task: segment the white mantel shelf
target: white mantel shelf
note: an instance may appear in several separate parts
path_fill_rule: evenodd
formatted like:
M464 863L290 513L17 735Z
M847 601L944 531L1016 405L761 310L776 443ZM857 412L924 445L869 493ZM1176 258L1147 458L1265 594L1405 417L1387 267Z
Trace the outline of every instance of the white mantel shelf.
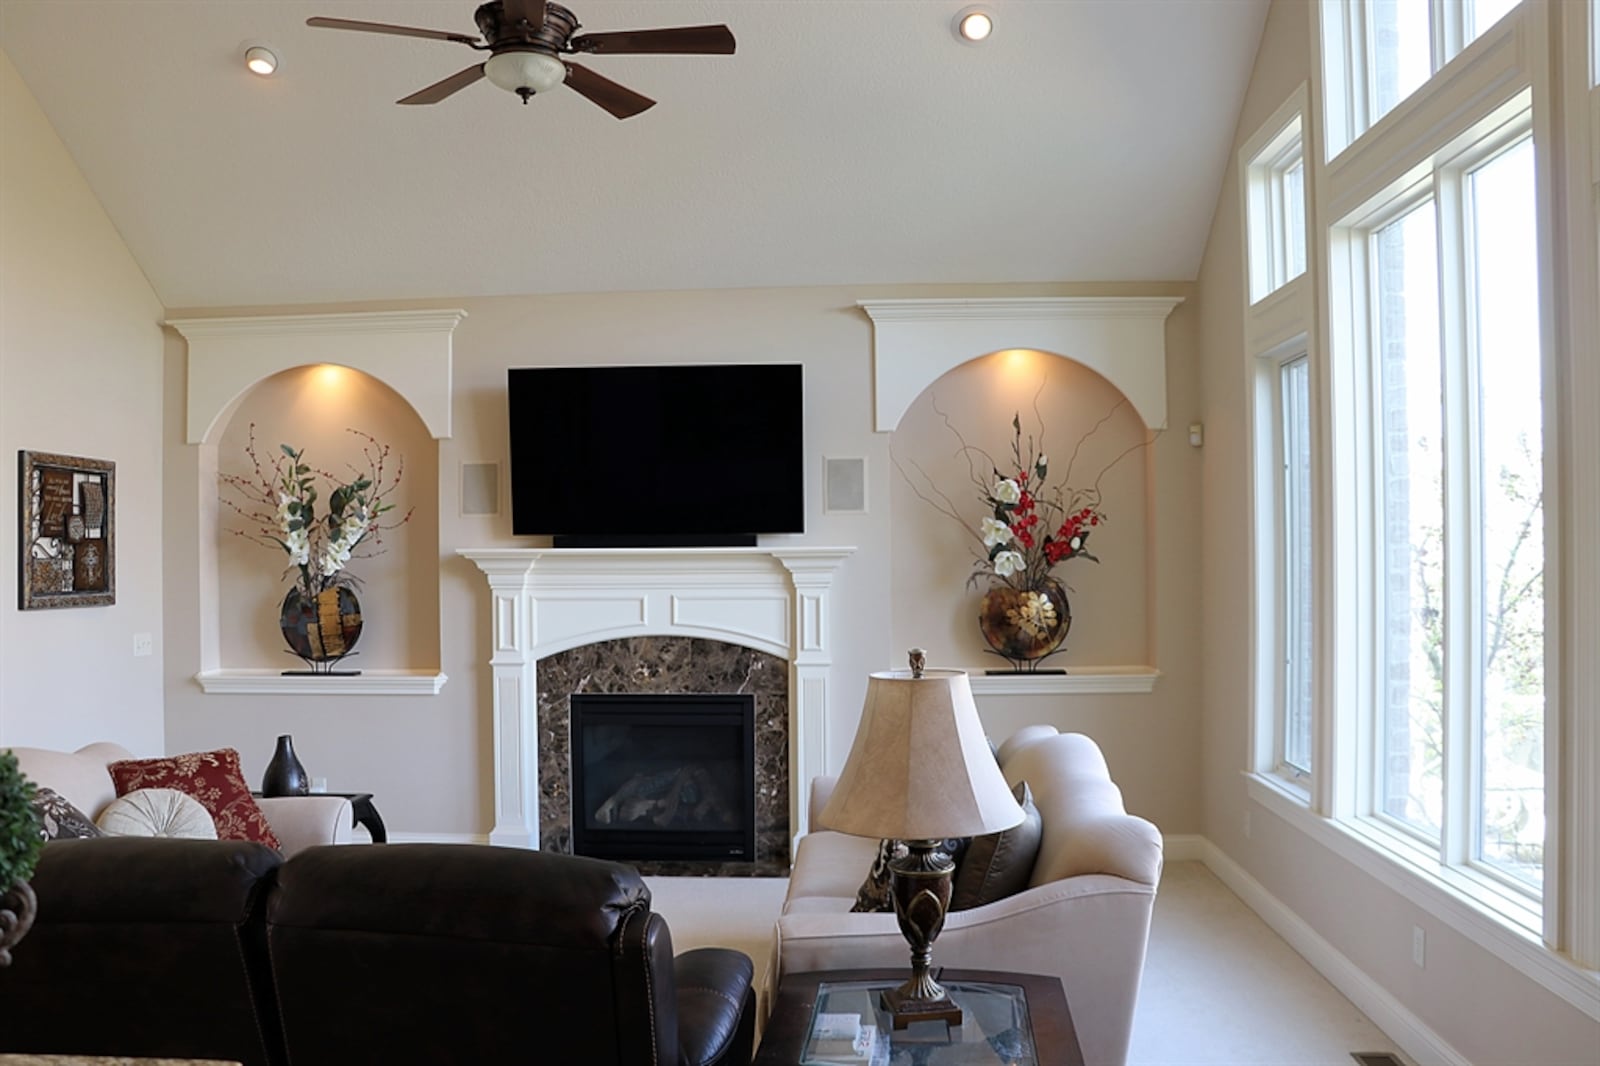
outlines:
M1161 672L1152 666L1094 666L1068 669L1066 674L1021 673L1017 674L987 675L983 672L994 667L967 667L973 695L1058 695L1148 694L1153 691Z
M358 676L285 675L278 671L262 669L220 669L197 674L195 678L206 694L240 695L330 695L345 696L368 695L438 695L448 676L436 671L377 670L363 671Z

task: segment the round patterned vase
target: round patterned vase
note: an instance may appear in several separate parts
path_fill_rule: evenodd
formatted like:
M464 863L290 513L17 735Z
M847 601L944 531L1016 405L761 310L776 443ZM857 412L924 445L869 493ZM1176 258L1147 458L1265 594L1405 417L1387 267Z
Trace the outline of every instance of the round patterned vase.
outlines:
M288 644L296 655L311 663L326 663L336 661L350 654L362 630L362 617L359 603L353 591L347 587L327 588L308 600L297 585L290 589L283 602L280 617L281 630Z
M979 618L980 630L991 648L1012 663L1016 670L1025 671L1034 669L1038 661L1058 649L1067 635L1071 625L1070 606L1064 589L1056 580L1047 577L1033 588L1022 590L1001 584L991 588L983 596Z

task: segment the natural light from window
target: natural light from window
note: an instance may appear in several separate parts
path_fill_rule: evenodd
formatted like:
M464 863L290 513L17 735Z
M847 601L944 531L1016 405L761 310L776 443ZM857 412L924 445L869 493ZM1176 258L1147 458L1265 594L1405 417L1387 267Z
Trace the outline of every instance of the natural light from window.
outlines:
M1283 582L1285 630L1280 761L1291 776L1310 775L1312 766L1313 559L1312 554L1312 481L1310 411L1310 361L1303 356L1284 364L1280 372L1280 401L1282 409L1284 564Z
M1468 175L1475 290L1477 349L1481 561L1477 575L1481 754L1476 858L1531 885L1542 884L1544 837L1544 573L1543 455L1533 147L1527 139Z
M1429 8L1428 0L1371 0L1368 9L1368 22L1372 108L1368 125L1374 124L1426 81L1432 72Z
M1517 6L1518 0L1467 0L1466 9L1465 41L1469 43L1474 40Z
M1381 812L1436 846L1440 841L1443 795L1443 462L1436 228L1433 203L1429 200L1377 231L1373 239L1377 302L1378 410L1381 417L1381 448L1375 473L1382 502L1381 643L1379 654L1380 739L1376 771Z

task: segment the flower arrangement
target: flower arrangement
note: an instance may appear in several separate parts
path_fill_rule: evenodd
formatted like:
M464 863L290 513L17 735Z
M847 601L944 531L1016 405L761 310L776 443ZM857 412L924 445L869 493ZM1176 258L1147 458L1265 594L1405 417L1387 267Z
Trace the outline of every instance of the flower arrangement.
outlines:
M935 408L960 443L959 454L966 458L974 487L985 512L975 527L963 515L961 507L933 484L926 472L912 463L921 480L915 479L895 460L917 496L959 524L975 542L975 562L967 584L987 579L991 584L980 615L980 628L992 649L1019 669L1035 670L1037 661L1059 649L1072 620L1064 591L1052 576L1056 567L1071 559L1099 560L1087 548L1090 535L1109 520L1101 507L1101 479L1123 458L1148 444L1146 440L1127 448L1102 469L1085 488L1070 484L1073 467L1086 441L1127 401L1121 401L1080 438L1070 457L1062 481L1049 484L1050 463L1038 440L1024 433L1018 412L1012 417L1010 462L1000 463L982 449L969 444L944 413Z
M246 453L253 467L253 475L222 474L223 501L251 527L231 530L237 535L286 553L291 567L298 570L297 585L303 598L311 601L323 590L355 584L355 578L344 569L360 546L374 547L381 543L383 533L409 522L411 510L396 521L380 521L395 508L388 499L403 480L404 461L396 456L390 476L391 448L365 432L349 430L363 440L364 469L351 466L351 477L343 478L311 467L304 459L304 451L283 443L269 464L257 453L255 427L252 422ZM318 515L318 478L331 485L324 514ZM369 550L362 557L378 554Z

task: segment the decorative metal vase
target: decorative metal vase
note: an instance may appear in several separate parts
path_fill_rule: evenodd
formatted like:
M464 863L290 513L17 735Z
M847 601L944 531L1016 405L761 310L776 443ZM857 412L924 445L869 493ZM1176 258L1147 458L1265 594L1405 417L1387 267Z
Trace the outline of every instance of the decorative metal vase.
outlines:
M305 769L296 756L291 735L280 735L277 739L275 753L266 768L262 781L261 791L263 796L268 797L308 795L310 788L310 782Z
M11 965L11 951L29 930L34 921L37 911L37 899L28 882L22 881L13 885L6 891L0 894L0 969Z
M1027 590L997 583L984 594L979 615L979 627L991 649L1012 664L1012 672L1039 672L1039 661L1060 648L1071 627L1070 606L1064 589L1054 578L1046 577Z
M283 601L280 616L281 630L292 651L311 667L309 672L319 674L346 673L332 669L335 664L352 653L362 630L361 608L353 590L346 586L327 588L308 599L297 584L290 589Z

